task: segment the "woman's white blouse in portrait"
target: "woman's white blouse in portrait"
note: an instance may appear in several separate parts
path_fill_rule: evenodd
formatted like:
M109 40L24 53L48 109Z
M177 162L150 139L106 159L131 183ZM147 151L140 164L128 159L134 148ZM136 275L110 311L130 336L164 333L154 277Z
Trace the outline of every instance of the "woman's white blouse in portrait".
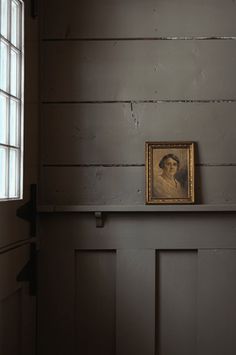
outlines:
M182 198L186 197L186 193L180 183L175 176L179 169L180 163L178 157L172 154L168 154L163 157L158 165L161 169L161 175L158 174L154 180L154 195L158 198Z

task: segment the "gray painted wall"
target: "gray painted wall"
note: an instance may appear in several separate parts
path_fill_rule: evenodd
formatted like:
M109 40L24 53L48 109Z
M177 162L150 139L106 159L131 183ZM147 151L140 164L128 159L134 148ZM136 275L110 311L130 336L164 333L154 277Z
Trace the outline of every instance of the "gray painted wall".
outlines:
M236 30L236 5L234 1L160 0L103 0L99 1L47 0L41 1L41 133L40 204L49 205L143 205L145 201L144 143L148 140L172 141L191 140L197 142L196 166L196 192L198 204L236 204L235 106L236 102L235 42ZM235 278L236 221L234 213L139 213L107 213L104 228L96 229L94 215L74 213L40 215L41 256L40 267L39 355L59 354L146 355L232 355L236 353Z

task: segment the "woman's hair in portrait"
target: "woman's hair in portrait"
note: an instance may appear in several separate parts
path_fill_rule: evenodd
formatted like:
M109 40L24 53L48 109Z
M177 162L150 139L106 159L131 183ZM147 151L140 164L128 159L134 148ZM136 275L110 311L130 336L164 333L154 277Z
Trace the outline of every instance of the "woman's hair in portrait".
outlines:
M161 160L159 164L159 166L162 170L164 167L165 161L170 158L176 161L177 163L177 165L178 169L180 165L180 161L179 159L176 155L172 154L168 154L164 156Z

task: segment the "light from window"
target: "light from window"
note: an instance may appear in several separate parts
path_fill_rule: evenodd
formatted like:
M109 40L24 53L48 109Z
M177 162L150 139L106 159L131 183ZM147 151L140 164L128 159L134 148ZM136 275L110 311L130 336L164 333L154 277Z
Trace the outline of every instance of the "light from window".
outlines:
M23 45L24 5L21 0L0 0L0 200L17 199L22 198L23 176L23 74L24 54Z

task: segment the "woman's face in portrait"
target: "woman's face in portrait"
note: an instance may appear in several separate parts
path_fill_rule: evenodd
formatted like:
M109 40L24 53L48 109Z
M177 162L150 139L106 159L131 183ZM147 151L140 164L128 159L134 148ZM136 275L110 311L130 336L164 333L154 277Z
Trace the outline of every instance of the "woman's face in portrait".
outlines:
M178 165L177 161L171 158L169 158L164 161L163 172L172 177L176 174L178 169Z

